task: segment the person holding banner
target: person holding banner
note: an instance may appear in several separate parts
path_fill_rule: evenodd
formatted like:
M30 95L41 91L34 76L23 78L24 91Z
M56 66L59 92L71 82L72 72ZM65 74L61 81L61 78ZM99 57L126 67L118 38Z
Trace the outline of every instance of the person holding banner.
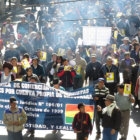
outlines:
M73 128L75 133L77 134L77 139L75 140L88 140L89 133L90 135L92 132L93 127L91 121L91 119L88 113L85 112L85 105L83 103L79 103L78 105L79 113L77 113L74 117L73 123L72 124L72 128Z
M26 69L26 74L22 77L22 81L29 82L31 77L33 76L36 77L37 81L40 82L38 77L35 73L34 75L33 72L32 67L30 67Z
M10 108L5 110L4 114L3 115L3 121L6 126L8 134L8 140L23 140L22 134L23 126L26 122L27 121L27 117L25 112L21 107L20 109L17 105L17 102L15 97L10 97Z
M34 74L36 74L41 82L45 81L44 80L45 73L42 65L39 64L39 60L37 56L33 58L32 61L32 65L31 66Z
M0 83L8 83L15 80L15 78L13 74L11 74L11 72L13 68L12 64L8 62L5 62L3 65L3 72L0 72Z
M124 57L124 53L130 51L130 41L128 37L125 37L121 40L123 41L123 45L122 43L119 48L120 55L120 59L121 61Z
M115 100L117 105L119 108L121 112L121 125L120 129L121 139L119 140L127 140L128 131L129 125L130 116L131 104L135 102L135 100L132 94L131 93L131 85L129 84L121 84L119 85L118 86L118 92L115 96Z
M24 101L26 102L30 101L35 105L30 105L24 104L24 108L32 108L33 109L37 107L35 104L37 103L37 97L31 97L31 96L27 98L26 97ZM28 125L29 123L36 124L36 117L35 116L29 116L31 115L28 116L29 113L31 113L31 111L27 110L26 111L28 120L27 118L27 121ZM27 128L27 132L26 132L25 136L28 136L31 135L29 136L33 138L35 133L35 129L32 125L30 128ZM38 83L38 78L37 77L33 75L33 76L30 77L29 82L32 83ZM34 115L35 113L36 112L33 113L32 111L33 114Z
M57 78L55 79L53 79L52 84L55 89L59 89L65 91L65 90L61 85L60 87L60 83L61 81ZM55 134L57 133L61 134L60 131L61 130L53 130L52 133ZM60 117L59 120L60 122L60 118L62 123L62 117Z
M113 95L108 94L105 99L105 103L106 107L102 109L102 107L101 106L97 106L97 108L102 118L103 134L103 139L101 140L117 140L118 134L120 128L121 122L121 113L119 109L114 101L115 101L115 99Z
M101 73L100 73L101 75L100 76L104 78L105 78L105 85L108 89L109 87L109 91L111 95L114 95L114 92L117 92L117 87L116 89L118 82L119 84L119 79L120 81L119 76L119 72L118 67L113 64L112 65L113 61L112 57L108 56L110 57L107 57L107 61L106 64L103 65L101 69Z

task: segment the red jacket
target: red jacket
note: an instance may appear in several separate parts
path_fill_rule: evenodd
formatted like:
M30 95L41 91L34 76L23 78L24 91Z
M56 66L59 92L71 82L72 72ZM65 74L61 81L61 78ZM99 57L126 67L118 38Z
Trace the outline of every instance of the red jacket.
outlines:
M64 66L61 66L58 71L57 76L61 78L59 79L63 82L61 82L61 86L65 87L63 88L72 87L73 85L73 78L74 78L76 74L74 70L70 71L64 71Z

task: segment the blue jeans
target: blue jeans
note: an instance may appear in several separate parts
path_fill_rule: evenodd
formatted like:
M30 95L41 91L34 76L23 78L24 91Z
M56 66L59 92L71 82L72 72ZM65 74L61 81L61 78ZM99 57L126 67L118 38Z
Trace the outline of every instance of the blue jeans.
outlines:
M22 133L22 131L16 132L12 132L8 131L8 140L23 140Z
M118 131L115 131L117 132L113 135L111 135L111 132L112 128L104 128L103 131L103 139L101 140L117 140L118 135Z

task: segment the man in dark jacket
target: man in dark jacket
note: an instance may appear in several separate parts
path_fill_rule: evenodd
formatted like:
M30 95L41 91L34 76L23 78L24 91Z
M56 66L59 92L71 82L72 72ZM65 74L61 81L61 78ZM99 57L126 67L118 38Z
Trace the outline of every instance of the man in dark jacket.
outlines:
M129 52L125 52L124 56L125 54L125 59L121 60L120 67L120 72L124 73L123 74L124 83L130 83L131 79L132 70L132 66L136 64L134 59L130 57L130 53Z
M99 112L97 110L97 106L99 105L103 108L105 107L104 98L109 94L109 90L106 86L105 88L104 82L104 78L99 78L98 80L98 84L96 85L95 86L93 98L96 104L95 105L95 118L96 128L97 132L96 139L99 139L101 136L100 124L101 120L101 116Z
M114 95L114 92L117 92L117 87L116 89L118 82L119 84L119 74L118 67L117 67L113 64L111 63L113 62L112 57L109 56L107 59L107 60L106 64L103 65L101 69L101 77L105 78L105 84L108 89L109 87L109 90L110 94Z
M91 62L89 62L86 68L86 78L85 78L87 82L87 78L89 78L89 86L95 86L93 85L97 84L99 76L100 76L100 73L99 73L101 69L102 66L100 62L96 61L96 56L97 55L93 54L91 56Z
M85 112L85 105L83 103L79 103L78 106L78 108L80 112L75 115L72 125L73 128L75 133L77 133L77 140L88 140L88 136L90 132L91 135L92 131L92 126L91 119L88 113Z
M114 101L115 99L113 95L107 95L105 99L105 103L106 107L103 109L102 110L101 106L99 106L97 107L102 117L102 125L104 129L103 130L103 140L117 140L118 134L119 128L120 130L121 120L121 113L119 109Z

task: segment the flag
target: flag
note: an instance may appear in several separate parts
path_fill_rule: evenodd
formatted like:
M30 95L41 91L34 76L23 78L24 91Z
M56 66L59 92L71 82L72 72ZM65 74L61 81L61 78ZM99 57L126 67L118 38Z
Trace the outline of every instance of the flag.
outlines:
M65 123L68 124L72 124L74 117L79 111L78 109L78 105L76 104L66 104L65 115ZM94 106L92 105L85 105L85 112L89 114L91 119L93 120L94 112Z

